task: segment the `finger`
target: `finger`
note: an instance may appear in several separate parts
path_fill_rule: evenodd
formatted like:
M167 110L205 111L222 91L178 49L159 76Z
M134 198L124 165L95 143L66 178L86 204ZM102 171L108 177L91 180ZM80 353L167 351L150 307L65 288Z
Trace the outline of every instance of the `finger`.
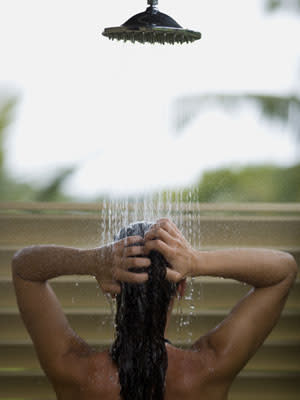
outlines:
M115 272L114 277L116 280L131 283L143 283L147 281L148 279L148 275L147 273L143 273L139 274L127 271L121 269L117 269Z
M148 267L151 265L151 260L148 258L132 258L130 257L126 259L125 265L126 269L133 267L141 268Z
M155 223L162 227L172 236L179 236L177 235L182 233L180 231L178 228L175 223L171 220L167 218L162 218L158 220Z
M120 284L116 283L107 284L109 283L105 284L103 284L101 285L101 289L102 289L104 293L109 293L113 295L120 294L121 292L121 288Z
M144 244L144 239L140 236L131 236L123 239L118 242L115 243L115 254L120 255L118 256L126 257L126 256L125 252L127 248L139 246L143 246Z
M170 247L165 243L159 239L154 239L156 240L150 240L145 243L145 254L150 254L148 253L152 250L155 250L159 252L167 259L173 255L173 251L171 247Z
M126 257L130 257L135 256L142 255L146 254L144 252L144 246L133 246L131 247L126 247L124 251L124 256Z
M146 241L158 238L165 242L165 243L170 245L172 244L174 240L170 234L161 227L159 226L154 226L151 230L146 233L145 237L145 241Z
M129 236L113 243L113 246L115 250L121 250L125 247L129 245L133 245L136 243L143 243L143 238L140 236Z
M123 239L124 246L131 246L135 244L140 244L144 242L144 241L143 237L139 236L129 236Z
M166 271L166 278L170 281L176 283L182 280L182 275L178 272L169 268L167 268Z

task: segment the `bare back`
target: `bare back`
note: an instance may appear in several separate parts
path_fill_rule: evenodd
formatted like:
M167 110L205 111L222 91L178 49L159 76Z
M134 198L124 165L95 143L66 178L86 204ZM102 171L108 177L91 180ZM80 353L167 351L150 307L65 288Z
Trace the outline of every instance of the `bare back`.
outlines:
M195 275L220 276L249 284L253 287L233 308L223 321L196 342L191 350L181 350L167 344L168 358L168 367L166 375L165 400L175 400L184 398L188 400L225 400L230 386L236 376L240 372L262 344L277 323L291 288L296 278L298 267L293 257L284 252L265 249L231 249L208 252L195 252ZM96 352L73 330L48 280L61 275L94 273L95 265L94 250L80 251L76 249L53 246L34 246L23 249L13 258L12 273L17 300L21 316L33 342L42 368L54 387L58 400L118 400L120 389L117 370L107 352ZM185 265L183 261L189 259L190 247L170 222L164 220L168 232L160 229L150 233L162 240L148 238L148 247L161 252L173 268L169 274L179 274L180 267ZM109 273L112 264L103 261L103 266L110 266ZM143 274L135 274L138 282ZM131 258L141 263L142 258ZM97 260L105 260L101 256Z
M182 400L183 398L187 400L226 400L229 384L222 383L215 366L215 361L213 353L204 345L200 351L190 350L182 350L166 343L168 355L168 367L166 375L166 387L164 400ZM69 388L64 384L60 385L56 382L52 382L57 394L58 400L98 400L102 398L106 400L119 400L120 387L118 377L118 371L110 357L108 351L102 352L95 352L81 359L85 370L85 376L79 384L77 388L73 387ZM77 359L73 361L78 363L78 358ZM72 365L72 359L70 361L70 366Z

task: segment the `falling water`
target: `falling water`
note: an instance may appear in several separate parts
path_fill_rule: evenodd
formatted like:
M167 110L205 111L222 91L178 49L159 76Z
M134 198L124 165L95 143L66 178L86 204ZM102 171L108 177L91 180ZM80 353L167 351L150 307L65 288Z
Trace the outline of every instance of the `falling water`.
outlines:
M110 319L110 323L113 330L115 329L115 325L116 307L116 303L115 299L110 295L112 294L106 293L105 296L107 302L108 302L110 309L110 314L111 312Z
M130 198L126 197L121 200L111 199L104 199L100 205L98 230L100 239L100 245L114 241L114 234L119 231L121 227L125 226L132 222L140 220L154 221L160 218L165 217L169 218L176 224L193 247L199 248L200 244L200 225L198 220L200 211L197 205L192 202L192 193L189 192L189 202L183 202L183 191L165 191L154 195L146 196L142 199L138 198ZM188 282L184 298L175 302L174 313L176 320L176 324L175 337L170 339L178 343L189 344L195 339L193 335L192 322L195 316L196 308L196 304L199 304L199 299L202 294L201 285L197 279L188 279ZM105 295L107 305L110 311L109 323L114 328L115 315L116 311L116 300L109 295Z

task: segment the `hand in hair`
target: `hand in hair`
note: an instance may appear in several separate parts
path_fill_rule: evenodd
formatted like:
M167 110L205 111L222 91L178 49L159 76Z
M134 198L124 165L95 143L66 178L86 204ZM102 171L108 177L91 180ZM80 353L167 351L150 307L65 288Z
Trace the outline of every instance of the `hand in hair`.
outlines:
M148 280L148 273L134 273L127 270L131 268L145 268L149 267L151 263L149 258L143 257L145 253L144 250L144 241L142 237L138 236L131 236L100 248L97 253L98 263L95 276L102 290L102 291L113 294L117 294L121 292L120 281L135 283L142 283Z
M174 223L170 219L164 218L156 222L145 235L145 254L148 254L151 250L155 250L161 253L172 267L172 269L167 267L167 279L174 282L178 282L188 276L192 276L195 264L196 264L196 258L199 265L199 255L196 256L196 252L188 242Z

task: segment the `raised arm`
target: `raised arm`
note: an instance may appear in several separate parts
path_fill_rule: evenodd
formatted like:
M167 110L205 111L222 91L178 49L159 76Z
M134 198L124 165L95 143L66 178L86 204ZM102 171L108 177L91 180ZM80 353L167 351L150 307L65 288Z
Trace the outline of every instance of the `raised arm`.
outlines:
M120 289L117 280L140 282L147 279L147 274L135 274L126 270L130 267L147 266L151 262L146 258L132 258L131 255L142 254L142 246L126 247L131 243L141 239L136 237L135 237L95 249L85 250L56 246L35 246L24 248L15 254L12 264L12 273L18 305L23 320L35 346L42 368L53 382L60 382L64 384L78 382L84 369L82 363L77 360L76 353L86 353L90 350L88 345L72 330L57 298L47 280L64 275L91 275L96 277L103 291L113 293L118 293Z
M239 248L235 249L222 250L207 252L198 252L195 273L197 275L205 275L228 278L234 279L248 284L258 288L267 287L276 285L289 277L294 277L297 272L297 268L295 260L290 254L281 251L256 248L248 249Z
M174 224L170 221L163 219L156 224L148 234L145 246L148 250L155 249L161 252L172 266L173 270L168 271L167 277L172 280L177 281L186 276L213 276L234 279L254 286L249 292L233 309L226 319L204 337L206 341L215 354L215 369L219 371L221 376L226 377L230 381L243 367L263 342L277 322L291 287L297 274L297 266L293 257L287 253L279 251L263 249L237 249L206 252L193 250ZM200 348L203 343L203 338L195 343L195 348Z
M232 310L225 320L207 335L210 345L214 349L219 370L231 381L244 366L262 344L277 322L297 273L297 266L292 256L286 253L279 251L259 249L238 249L209 252L200 255L204 262L201 275L217 276L234 279L254 286L248 293Z

